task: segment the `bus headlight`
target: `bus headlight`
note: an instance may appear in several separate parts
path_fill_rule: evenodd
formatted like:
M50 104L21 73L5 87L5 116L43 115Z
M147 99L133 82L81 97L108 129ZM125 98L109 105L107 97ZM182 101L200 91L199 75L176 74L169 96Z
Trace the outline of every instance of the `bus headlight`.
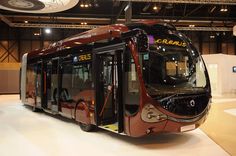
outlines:
M167 116L161 112L151 104L146 104L142 110L141 115L141 119L146 122L158 122L164 120L168 119L167 118Z

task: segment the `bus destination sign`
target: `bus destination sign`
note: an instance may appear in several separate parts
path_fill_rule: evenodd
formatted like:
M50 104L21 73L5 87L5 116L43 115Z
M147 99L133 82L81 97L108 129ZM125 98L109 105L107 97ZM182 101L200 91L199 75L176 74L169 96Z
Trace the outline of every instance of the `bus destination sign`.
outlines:
M92 54L90 53L86 53L88 54L79 54L79 55L74 57L73 60L74 63L81 62L91 61L92 59Z

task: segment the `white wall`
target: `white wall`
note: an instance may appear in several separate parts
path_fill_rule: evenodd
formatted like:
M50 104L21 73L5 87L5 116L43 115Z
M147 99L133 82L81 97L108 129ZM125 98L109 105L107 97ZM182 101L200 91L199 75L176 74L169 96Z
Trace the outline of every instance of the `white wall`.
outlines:
M218 95L236 95L236 73L233 73L232 68L234 66L236 66L236 56L232 55L218 54L212 54L208 55L202 55L203 58L205 62L209 73L210 80L212 83L212 87L211 85L212 90L212 94L217 96ZM215 82L216 84L213 83Z

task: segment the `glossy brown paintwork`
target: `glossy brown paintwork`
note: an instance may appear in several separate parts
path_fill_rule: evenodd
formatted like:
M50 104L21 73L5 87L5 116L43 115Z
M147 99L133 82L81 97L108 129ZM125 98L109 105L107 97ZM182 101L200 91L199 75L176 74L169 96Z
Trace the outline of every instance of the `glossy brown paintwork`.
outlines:
M135 137L139 137L147 134L147 130L150 130L151 133L156 133L165 131L168 132L180 132L180 127L185 125L194 124L198 127L204 121L206 117L206 113L203 113L198 121L192 122L177 122L166 119L166 120L154 123L150 123L144 122L141 118L141 111L145 104L149 103L153 105L160 111L164 114L176 118L188 119L188 117L183 116L179 116L169 112L162 108L158 102L153 100L147 93L142 76L142 73L140 68L139 61L138 52L136 47L136 43L131 39L127 43L133 57L136 65L136 69L138 77L140 84L140 91L139 110L137 114L133 116L130 116L126 114L124 116L124 133L130 136ZM49 54L57 53L59 51L69 48L76 47L101 40L115 38L115 37L119 38L121 37L121 33L129 31L128 27L119 23L118 25L114 25L101 27L82 33L52 44L47 48L41 50L37 50L32 52L28 54L28 59L36 58L41 56L45 56ZM62 113L66 113L77 121L88 124L95 124L95 116L94 112L95 108L94 104L95 96L95 90L88 90L86 91L80 92L77 96L73 97L74 102L70 103L64 102L60 102L61 109ZM148 25L158 24L157 22L150 21L146 22L141 22ZM208 110L204 111L207 112Z
M95 42L100 40L112 38L116 37L120 37L121 33L129 30L128 29L125 25L120 24L116 24L116 25L109 26L105 26L94 29L65 39L52 44L48 47L40 50L36 50L29 53L28 56L28 60L35 58L43 57L48 55L49 54L57 53L59 51L70 48L77 47L84 45L88 43ZM66 116L70 118L74 118L76 121L88 124L95 124L94 113L94 98L95 100L94 94L94 90L86 90L73 97L73 102L60 101L59 104L61 112ZM32 105L36 103L36 101L35 100L31 100ZM29 89L33 91L36 89ZM46 82L43 83L46 84Z
M202 123L205 121L206 117L206 113L208 112L208 107L205 111L197 121L193 122L177 122L169 120L166 120L155 123L150 123L144 122L141 118L141 112L145 104L149 103L155 106L158 110L162 112L162 113L175 118L188 119L189 117L175 115L163 109L158 102L153 100L147 93L142 76L141 70L139 65L135 67L137 68L136 69L140 84L140 92L141 96L140 97L140 101L139 105L140 105L138 113L134 116L128 117L130 116L125 116L125 125L130 128L125 128L127 134L134 137L139 137L145 135L147 135L147 133L150 129L150 133L157 133L166 131L167 132L180 132L180 128L183 126L187 125L196 124L196 128ZM130 41L128 45L131 50L131 53L134 59L135 65L139 64L139 58L135 42L134 41Z
M94 106L94 102L93 102L95 98L95 91L93 90L85 90L85 91L78 93L80 94L76 97L79 99L81 99L81 97L83 97L83 101L79 102L75 110L75 119L76 121L88 124L95 124L94 115L95 117L94 111L95 107Z
M31 59L36 57L45 56L49 54L57 53L59 51L70 48L76 47L87 44L88 43L94 42L105 39L109 39L117 37L120 37L122 32L124 32L128 31L128 29L125 25L119 24L115 24L117 25L105 26L104 26L87 31L71 37L54 43L49 45L49 47L42 49L33 51L28 54L28 59Z
M92 104L95 98L94 95L95 90L85 90L80 92L76 95L72 97L72 101L69 102L65 101L60 101L61 112L67 116L67 117L75 119L76 121L88 124L95 124L94 117L94 105Z
M35 78L34 71L30 68L27 72L26 74L27 78L26 93L26 101L28 105L35 106L36 104L36 93L35 80L34 82Z

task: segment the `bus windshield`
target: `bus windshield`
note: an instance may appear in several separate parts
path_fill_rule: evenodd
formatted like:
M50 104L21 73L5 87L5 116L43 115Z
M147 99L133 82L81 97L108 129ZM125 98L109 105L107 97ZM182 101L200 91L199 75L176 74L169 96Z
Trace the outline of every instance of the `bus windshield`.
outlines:
M207 84L205 72L205 66L201 57L197 51L182 33L175 31L170 31L166 32L158 32L158 35L148 35L149 41L150 51L139 54L140 62L142 68L143 78L149 95L153 95L165 93L174 94L185 93L187 94L203 92Z

